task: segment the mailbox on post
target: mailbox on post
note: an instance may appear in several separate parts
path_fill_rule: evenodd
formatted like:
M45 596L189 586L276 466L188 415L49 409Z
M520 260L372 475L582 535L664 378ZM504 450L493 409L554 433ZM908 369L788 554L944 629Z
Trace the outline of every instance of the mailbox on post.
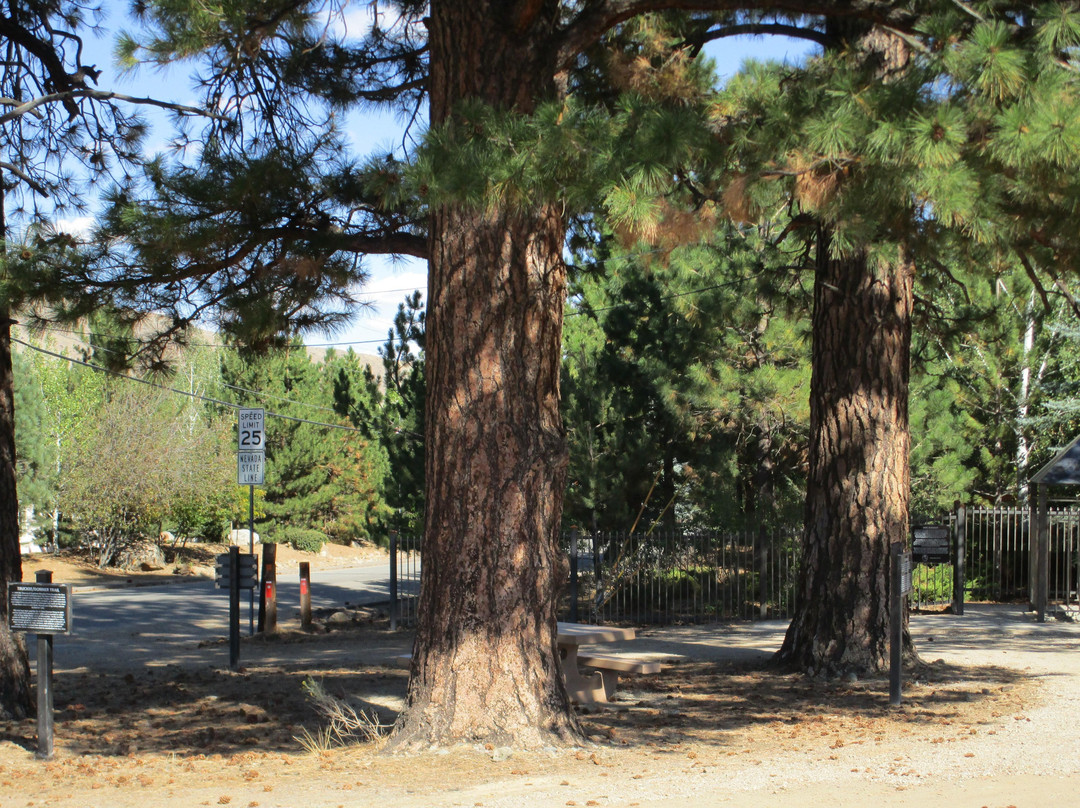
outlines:
M251 589L256 586L257 578L257 563L255 554L237 553L238 577L238 589ZM230 587L230 576L231 554L226 553L216 556L215 577L215 587L224 589Z

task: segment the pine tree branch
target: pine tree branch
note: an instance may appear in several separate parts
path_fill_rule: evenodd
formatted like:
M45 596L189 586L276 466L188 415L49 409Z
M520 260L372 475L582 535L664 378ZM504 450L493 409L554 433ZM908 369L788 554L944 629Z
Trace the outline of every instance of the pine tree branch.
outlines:
M828 41L828 35L823 31L791 24L775 23L741 23L708 30L685 39L686 43L694 48L695 52L699 52L706 43L733 36L754 35L775 35L808 40L824 46Z
M0 161L0 168L5 169L20 179L33 189L37 194L46 198L50 196L47 189L36 181L19 167L5 161Z
M54 48L8 17L0 17L0 37L8 39L35 57L46 71L49 84L58 91L62 92L71 88L73 81L65 66ZM69 99L64 104L72 118L78 113L73 101Z
M962 281L958 279L946 265L937 259L931 259L931 262L936 269L947 277L951 281L960 288L968 305L972 305L969 291L966 284Z
M146 97L136 97L110 91L103 91L90 88L79 88L37 97L18 106L0 117L0 125L26 114L34 112L37 108L51 103L60 102L66 104L80 98L88 98L100 101L119 101L133 104L153 106L178 112L226 121L229 117L202 109Z
M747 10L746 0L597 0L586 4L576 18L567 25L560 40L554 43L559 53L559 64L564 67L570 67L579 54L602 37L610 29L638 15L657 11L679 10L691 12L737 12ZM903 7L881 0L853 0L801 2L794 0L764 0L752 7L756 12L777 12L797 16L809 16L859 19L902 31L912 31L919 15Z
M1032 283L1043 304L1045 311L1050 312L1052 307L1050 303L1048 294L1027 256L1023 251L1018 249L1017 252L1018 257L1029 279ZM1074 309L1076 304L1074 303Z

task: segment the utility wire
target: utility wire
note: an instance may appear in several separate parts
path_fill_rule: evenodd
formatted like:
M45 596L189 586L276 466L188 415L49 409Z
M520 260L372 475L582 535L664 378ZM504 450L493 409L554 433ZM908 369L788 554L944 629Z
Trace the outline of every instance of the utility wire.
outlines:
M103 334L95 332L63 328L58 326L48 325L34 326L43 330L80 336L95 337L102 339L118 340L129 339L137 341L138 337L127 337ZM302 347L306 348L323 347L330 347L367 344L384 344L388 341L385 337L378 339L355 340L319 343L304 343ZM220 343L189 342L184 344L190 347L200 347L222 349L231 347Z
M330 407L295 400L263 391L254 390L222 382L222 386L226 388L251 395L261 399L271 399L298 406L335 413L337 411ZM124 351L116 350L99 345L91 345L87 343L83 343L88 349L127 358L128 354ZM96 336L107 339L120 339L97 334L92 336ZM71 331L67 333L80 333Z
M160 384L95 365L89 362L62 355L33 345L18 338L12 337L11 341L38 352L61 360L76 364L126 380L136 382L154 388L174 393L191 398L237 410L242 409L241 405L234 403ZM265 414L270 417L327 428L360 433L364 433L361 429L344 425L325 423L269 411ZM399 432L404 430L394 428Z

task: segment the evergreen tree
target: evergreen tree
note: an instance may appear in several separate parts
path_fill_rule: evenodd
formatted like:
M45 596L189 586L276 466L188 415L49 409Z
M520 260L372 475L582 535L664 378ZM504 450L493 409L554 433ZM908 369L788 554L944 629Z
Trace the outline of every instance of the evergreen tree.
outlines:
M343 541L371 538L387 512L382 496L387 470L386 456L378 442L353 429L340 430L310 422L333 423L344 419L335 416L334 386L343 364L332 356L324 366L314 364L298 340L289 349L270 352L263 357L249 352L225 352L221 370L228 385L254 392L277 417L268 417L266 441L266 482L263 508L268 523L264 530L268 540L287 539L299 529L320 534L322 538Z
M391 471L386 493L387 504L394 510L390 522L395 528L416 535L422 534L425 498L424 485L425 444L424 436L426 380L424 355L425 335L425 315L420 293L416 292L400 304L394 322L394 327L380 353L383 359L385 393L382 406L382 442L388 453Z
M773 249L756 232L720 227L708 246L607 259L571 286L571 311L565 336L564 411L569 432L571 479L565 516L573 524L614 529L663 523L765 522L781 518L781 501L793 502L804 444L806 366L803 336L770 300L777 281L790 283L789 259Z

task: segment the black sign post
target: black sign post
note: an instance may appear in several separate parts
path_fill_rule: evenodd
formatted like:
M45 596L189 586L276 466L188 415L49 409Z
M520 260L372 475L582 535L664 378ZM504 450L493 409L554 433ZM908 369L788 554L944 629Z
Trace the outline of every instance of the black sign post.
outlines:
M10 630L37 633L37 677L38 681L37 708L38 759L48 760L53 757L54 737L53 656L53 635L71 633L71 585L52 583L52 571L39 570L34 583L13 582L8 585L8 609Z
M216 569L215 586L219 588L228 588L230 600L229 628L230 634L230 669L236 671L239 667L240 635L240 588L254 589L257 580L256 559L254 554L240 554L238 546L231 546L229 554L222 554L216 557Z
M911 573L912 569L912 556L910 552L904 552L902 543L895 543L891 546L890 629L890 702L892 706L900 706L902 698L902 668L903 624L905 599L912 587Z

